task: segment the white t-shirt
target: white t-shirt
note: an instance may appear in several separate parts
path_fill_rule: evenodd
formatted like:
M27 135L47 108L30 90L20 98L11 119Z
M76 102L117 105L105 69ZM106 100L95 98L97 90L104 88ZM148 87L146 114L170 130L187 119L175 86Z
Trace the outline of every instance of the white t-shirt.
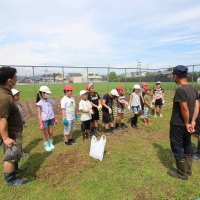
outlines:
M140 93L138 94L134 92L131 94L132 96L131 106L141 106L140 96L141 94Z
M61 99L61 109L65 109L66 114L66 118L69 120L74 120L75 118L75 101L73 97L69 97L65 96Z
M87 101L81 100L79 103L79 110L85 110L89 111L92 107L91 103L89 102L91 101L85 100ZM82 121L86 121L91 119L92 117L91 118L91 113L85 113L81 112L81 115L80 120Z

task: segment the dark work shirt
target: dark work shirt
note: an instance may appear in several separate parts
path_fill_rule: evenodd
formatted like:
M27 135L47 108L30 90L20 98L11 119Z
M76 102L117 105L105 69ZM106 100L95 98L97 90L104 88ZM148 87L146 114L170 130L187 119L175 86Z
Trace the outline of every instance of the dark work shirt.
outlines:
M22 132L23 128L23 123L21 115L19 110L13 98L11 91L8 90L4 88L0 87L0 118L5 118L7 119L8 127L8 134L10 138L15 139L21 136L20 133Z
M93 104L98 105L99 103L100 96L99 95L97 92L91 93L89 91L88 96L88 100L93 103Z
M180 104L180 103L185 102L187 102L189 110L189 123L191 122L194 112L194 111L196 100L198 100L198 93L196 89L193 86L185 84L176 89L175 95L173 101L173 107L171 119L170 124L173 125L181 126L185 126L185 125L181 111Z
M112 109L113 105L113 99L110 97L108 93L103 96L103 100L105 100L105 104ZM108 109L103 106L102 109L103 112L108 112Z

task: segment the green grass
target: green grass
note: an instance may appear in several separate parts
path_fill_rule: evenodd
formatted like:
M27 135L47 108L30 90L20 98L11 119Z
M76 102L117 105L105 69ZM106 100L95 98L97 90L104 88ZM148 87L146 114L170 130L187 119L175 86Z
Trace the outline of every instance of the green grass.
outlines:
M78 200L138 200L153 200L159 199L190 200L200 197L200 184L199 161L193 161L193 176L187 181L183 181L169 177L166 170L175 168L173 156L170 149L168 133L171 110L171 97L166 100L164 111L164 118L152 118L152 125L145 128L140 120L139 125L139 130L128 129L128 131L122 131L110 137L107 137L106 152L102 162L97 161L88 157L90 142L83 142L81 137L80 128L80 124L76 124L75 136L78 143L71 147L64 146L62 139L62 134L63 128L60 122L54 129L55 150L51 153L44 152L43 147L42 136L39 130L36 120L30 118L27 122L27 127L24 131L24 147L30 152L29 156L24 158L20 163L21 166L27 166L28 170L24 175L28 180L27 184L20 187L5 187L2 175L0 178L0 199L8 200L12 199L29 200L41 199ZM196 138L193 138L193 143L196 144ZM2 172L2 165L0 165L0 169Z
M101 94L105 93L114 88L118 85L121 85L125 87L127 89L125 90L128 94L129 93L132 91L132 88L135 83L127 82L129 83L120 83L114 82L106 83L108 82L103 82L101 83L95 83L95 90ZM42 85L36 84L34 89L34 85L17 85L17 89L22 91L21 95L21 99L23 100L28 99L34 99L35 97L35 87L36 89L36 93L38 92L39 88ZM63 90L64 84L48 84L48 86L52 92L52 96L55 97L62 96L63 94ZM73 92L74 95L79 95L80 90L85 89L86 85L85 83L79 83L81 84L75 83L77 84L73 84L74 91ZM163 81L162 86L165 90L175 90L177 86L176 85L175 83L169 82L164 82ZM152 88L154 88L155 87L153 83L148 83L148 86ZM195 83L194 85L198 88L196 89L200 89L200 87L199 85Z

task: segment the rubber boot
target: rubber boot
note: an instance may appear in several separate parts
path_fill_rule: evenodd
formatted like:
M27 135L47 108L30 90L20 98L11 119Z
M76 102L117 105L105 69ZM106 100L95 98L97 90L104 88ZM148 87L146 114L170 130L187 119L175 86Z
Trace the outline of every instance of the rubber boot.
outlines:
M6 183L6 185L11 186L17 186L25 184L27 181L26 181L22 179L16 178L16 174L15 171L13 171L8 173L4 172L4 176Z
M18 162L16 160L15 165L15 173L17 174L24 173L25 172L27 168L19 168L18 166Z
M186 157L187 169L187 175L191 176L192 174L192 156L188 156Z
M45 141L44 143L44 147L47 152L53 151L52 150L49 145L48 141Z
M135 116L133 116L131 120L131 127L135 128L136 127L136 123Z
M53 144L53 139L49 139L48 142L48 144L52 151L55 147Z
M115 124L115 129L119 129L120 127L118 123Z
M183 180L187 180L188 179L187 172L187 164L185 159L181 159L183 160L176 161L177 169L177 171L168 170L170 171L168 171L168 175L173 176L171 177L178 178Z

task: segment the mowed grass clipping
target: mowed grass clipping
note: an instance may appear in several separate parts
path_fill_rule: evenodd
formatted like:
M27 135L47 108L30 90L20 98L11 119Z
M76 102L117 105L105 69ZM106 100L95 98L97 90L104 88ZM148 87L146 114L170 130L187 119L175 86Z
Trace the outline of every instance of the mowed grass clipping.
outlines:
M200 161L194 159L193 166L193 174L188 181L184 181L172 178L167 175L167 170L175 168L173 156L170 149L168 133L169 131L169 121L171 113L171 108L172 96L166 95L166 102L164 108L164 118L151 118L151 125L145 127L139 119L139 129L137 130L130 128L121 131L107 138L106 151L102 162L96 160L89 157L90 142L82 140L80 129L80 122L76 122L76 130L74 134L77 142L76 145L69 147L64 145L62 136L63 128L61 121L61 116L59 116L60 123L54 127L54 132L55 150L51 153L44 152L42 135L38 128L37 120L31 118L27 122L27 126L24 130L24 136L23 145L30 155L21 159L20 166L24 167L28 167L27 172L21 177L25 177L29 180L27 184L19 187L5 187L3 176L0 176L0 199L5 200L17 199L24 200L38 200L42 199L61 200L150 200L162 199L187 200L195 199L200 197L200 176L199 169ZM194 146L197 142L196 138L192 138ZM127 122L130 116L126 116L126 123ZM3 171L1 164L0 170ZM2 158L2 150L0 155Z

